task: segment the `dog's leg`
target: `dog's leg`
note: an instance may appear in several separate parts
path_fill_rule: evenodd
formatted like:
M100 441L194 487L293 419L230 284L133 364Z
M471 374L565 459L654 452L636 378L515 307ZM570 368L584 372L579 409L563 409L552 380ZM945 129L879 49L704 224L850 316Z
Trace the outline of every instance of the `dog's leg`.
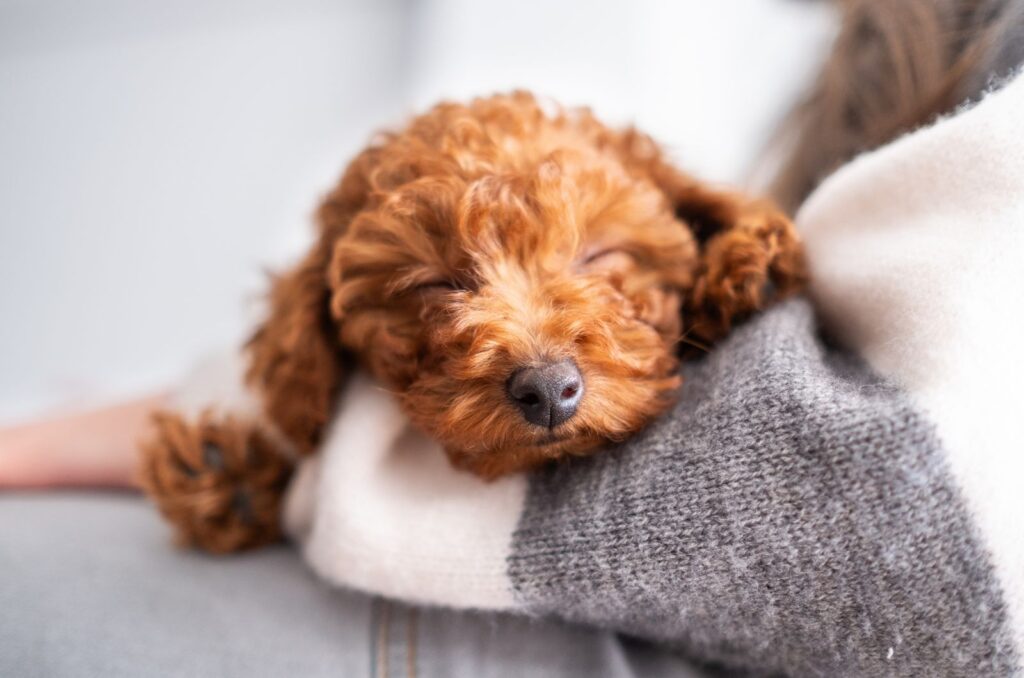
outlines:
M245 417L234 418L207 413L195 419L181 413L161 413L155 417L156 433L142 448L142 484L175 529L182 543L218 553L252 548L279 539L281 499L296 457L314 454L331 412L342 372L327 307L328 302L324 270L327 248L321 245L296 268L276 280L271 291L270 312L247 345L246 389L260 403ZM216 398L209 404L219 409L231 405Z
M163 412L154 415L155 434L142 448L140 482L173 527L180 543L216 553L223 553L256 547L280 539L280 508L285 487L293 466L276 448L272 440L252 424L229 418L218 419L206 413L195 422L190 422L176 414Z
M699 247L700 257L693 285L684 302L683 325L683 350L706 348L727 334L737 321L777 300L801 290L806 282L806 271L801 243L791 222L782 211L767 201L752 200L743 194L720 190L697 180L675 168L663 158L650 138L632 129L617 137L616 144L624 160L637 172L648 176L665 194L678 216L691 230Z
M713 219L710 232L705 231L697 277L684 306L684 329L686 338L692 343L710 345L727 334L735 323L774 302L798 292L805 286L807 278L802 246L792 222L779 210L767 202L741 202L733 196L708 192L701 197L707 202L688 205L696 215L704 213Z

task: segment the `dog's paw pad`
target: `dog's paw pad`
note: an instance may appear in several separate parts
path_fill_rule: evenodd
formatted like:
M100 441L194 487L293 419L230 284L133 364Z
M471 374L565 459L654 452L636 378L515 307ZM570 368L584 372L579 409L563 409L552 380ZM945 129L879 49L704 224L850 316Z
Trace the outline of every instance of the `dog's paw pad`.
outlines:
M180 542L214 552L235 551L260 545L280 538L279 517L281 499L292 468L252 426L232 421L213 422L208 418L193 426L175 415L162 414L156 417L156 435L144 448L141 481L164 515L175 526Z
M208 441L204 441L202 447L202 457L203 463L206 468L219 470L224 468L224 453L220 446Z

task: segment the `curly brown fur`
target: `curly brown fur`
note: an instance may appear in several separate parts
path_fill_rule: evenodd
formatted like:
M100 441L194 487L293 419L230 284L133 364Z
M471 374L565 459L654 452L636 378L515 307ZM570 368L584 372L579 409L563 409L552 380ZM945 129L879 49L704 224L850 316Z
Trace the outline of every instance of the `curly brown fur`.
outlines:
M269 316L249 342L249 381L262 397L267 421L299 452L313 452L330 417L348 354L396 394L412 422L443 445L454 463L488 479L567 456L585 454L635 433L669 406L681 381L677 372L680 343L709 344L721 338L736 320L800 288L804 278L800 246L790 221L771 205L708 187L673 168L650 138L634 130L618 131L602 125L587 110L545 110L530 94L517 93L476 100L467 105L441 103L400 132L382 135L356 158L319 210L319 240L298 267L273 283ZM582 376L582 397L573 416L556 426L532 425L510 399L506 386L518 369L556 361L573 361ZM200 510L164 511L194 543L243 546L260 541L209 534L213 530L240 530L224 512L232 501L226 494L211 502L209 519ZM165 422L154 448L164 458L180 457L185 444L194 463L198 437L185 424ZM162 505L176 507L195 483L171 465L157 463L170 480L150 484ZM256 523L272 523L276 505L268 500Z
M278 517L283 491L291 472L291 466L268 439L247 424L229 419L219 421L207 412L194 425L172 413L162 412L154 415L155 435L143 446L142 463L139 473L140 484L154 500L164 517L175 527L178 541L184 545L195 546L214 553L224 553L261 545L280 538Z

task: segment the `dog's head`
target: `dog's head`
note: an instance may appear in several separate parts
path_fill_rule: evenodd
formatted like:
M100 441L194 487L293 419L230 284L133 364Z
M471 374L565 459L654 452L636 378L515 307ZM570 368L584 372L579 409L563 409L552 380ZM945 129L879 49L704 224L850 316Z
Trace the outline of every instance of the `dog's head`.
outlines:
M403 132L383 136L353 162L341 183L320 208L321 241L304 265L309 275L284 281L274 295L293 296L325 286L309 299L291 299L293 318L303 305L324 304L327 311L303 331L323 334L314 350L328 356L344 349L398 395L411 420L445 447L455 461L487 477L530 466L546 459L585 452L634 432L666 408L678 383L675 347L680 335L680 297L693 281L697 259L694 236L676 214L657 147L643 134L608 130L585 112L545 112L530 95L519 94L478 100L467 106L443 104L415 120ZM261 333L282 336L297 329L275 327L273 317ZM310 358L308 376L326 368Z

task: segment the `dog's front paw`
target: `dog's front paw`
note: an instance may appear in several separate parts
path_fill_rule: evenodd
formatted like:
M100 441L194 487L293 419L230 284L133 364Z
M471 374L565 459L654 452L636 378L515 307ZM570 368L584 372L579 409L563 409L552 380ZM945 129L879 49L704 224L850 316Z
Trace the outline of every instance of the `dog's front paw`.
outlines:
M732 325L759 310L802 289L807 279L802 246L791 221L782 213L769 205L755 204L742 212L736 224L712 238L707 244L702 255L701 270L687 303L684 318L687 333L697 339L712 342L728 333Z
M205 414L198 423L190 423L172 413L159 413L154 418L155 434L142 448L140 479L142 485L174 528L181 543L216 553L223 553L256 547L281 538L279 516L284 489L291 472L291 465L274 450L270 442L254 426L228 419L215 422L211 416Z

